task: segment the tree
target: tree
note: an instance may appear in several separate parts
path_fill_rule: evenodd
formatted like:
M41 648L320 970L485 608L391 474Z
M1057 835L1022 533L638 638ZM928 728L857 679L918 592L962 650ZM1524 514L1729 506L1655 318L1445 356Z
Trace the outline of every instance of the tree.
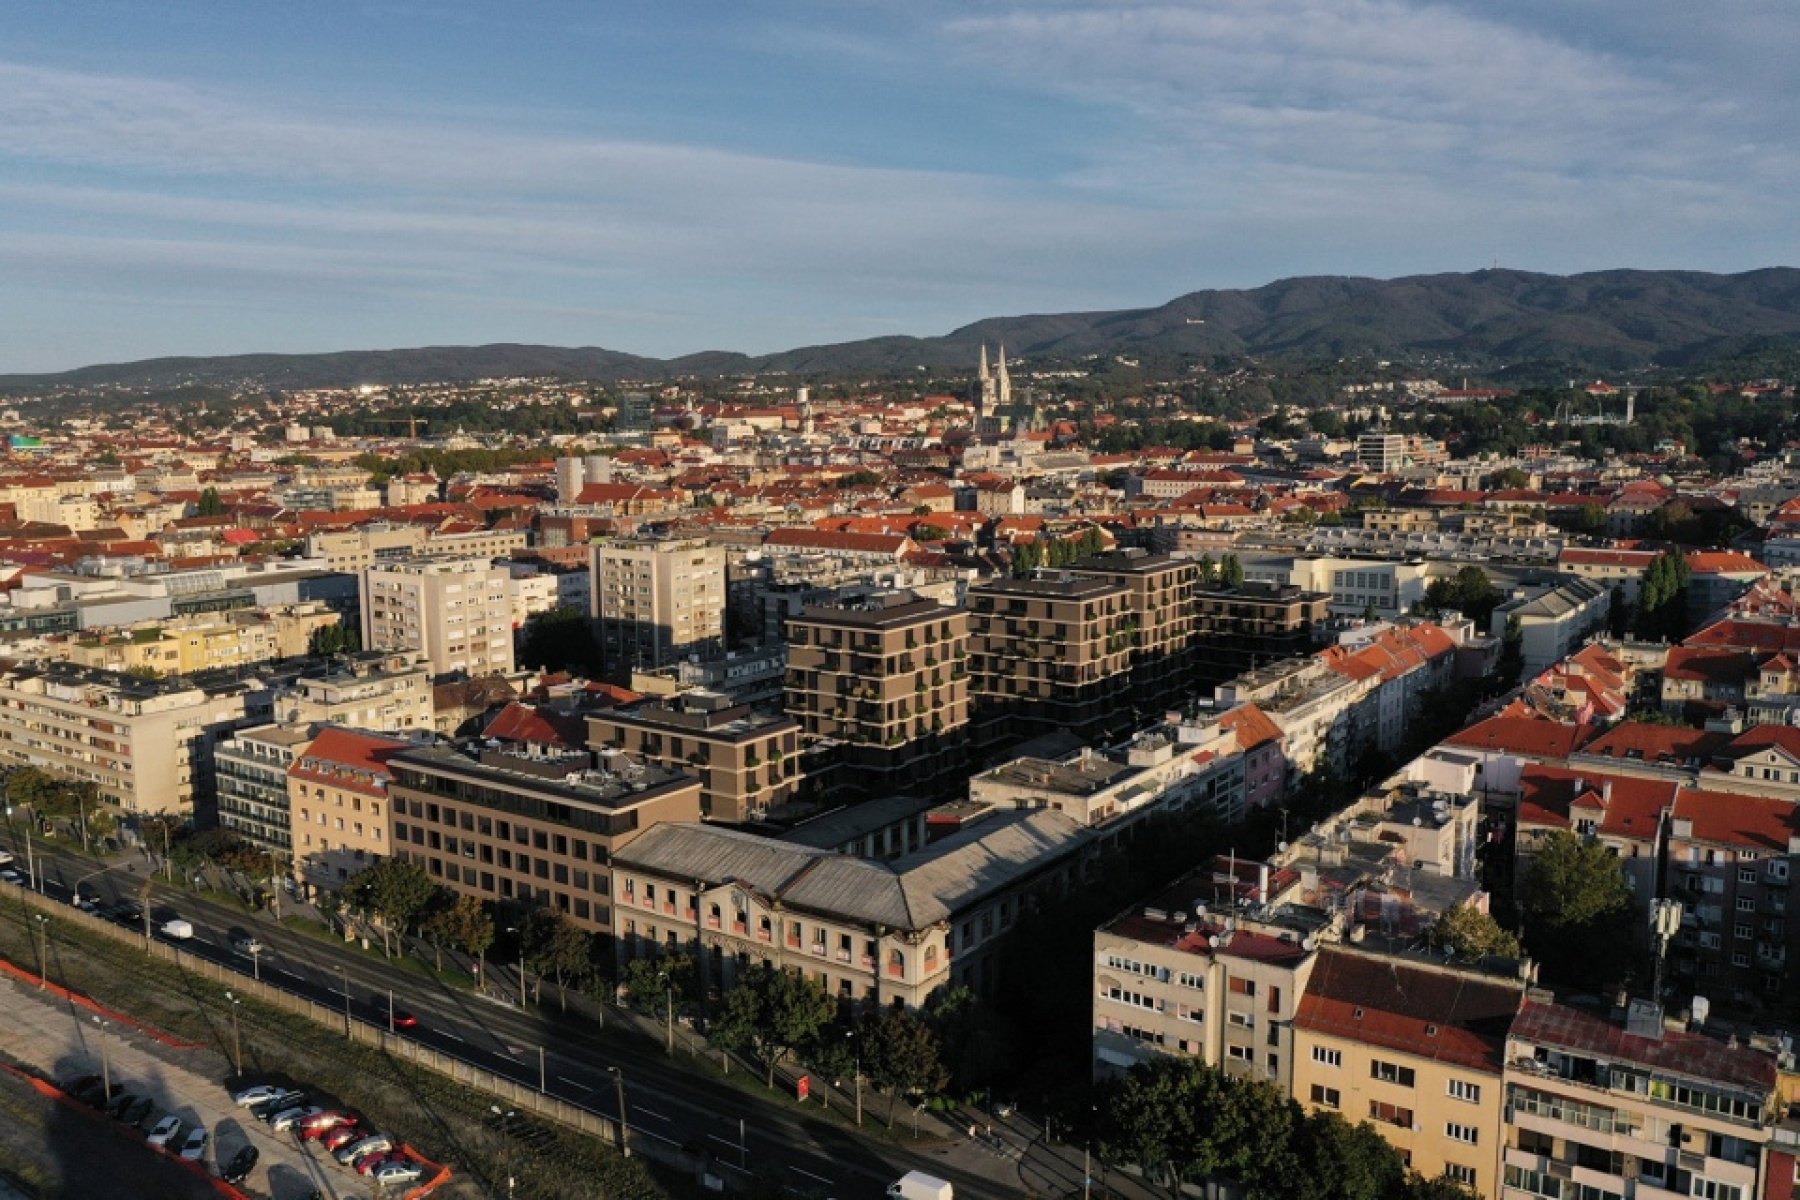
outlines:
M936 1037L943 1059L952 1072L949 1085L964 1095L988 1087L1010 1061L1014 1035L1006 1021L967 986L940 988L932 993L925 1004L922 1015Z
M541 997L541 982L547 974L556 980L561 1007L567 1011L567 985L585 980L593 972L592 939L562 911L549 909L534 909L527 917L520 935L525 966L539 976L536 994Z
M1498 680L1502 690L1516 686L1520 682L1523 671L1523 627L1519 617L1515 613L1509 615L1505 624L1502 642L1502 651L1497 667Z
M519 654L519 665L535 669L563 670L589 677L599 674L601 666L600 649L587 616L576 608L561 607L533 617L527 624Z
M699 978L698 968L693 958L685 954L642 955L627 964L620 980L632 1004L647 1013L660 1013L665 1005L686 1003L697 997Z
M1631 940L1629 934L1630 894L1621 862L1606 844L1586 839L1564 830L1553 831L1538 844L1522 881L1521 903L1525 922L1523 940L1551 978L1597 986L1611 985L1629 965Z
M1429 931L1428 939L1434 947L1451 950L1464 958L1499 957L1516 957L1520 951L1518 939L1499 925L1492 916L1465 903L1455 905L1440 916Z
M201 493L196 508L196 515L202 517L214 517L224 515L225 507L219 492L216 487L206 487Z
M1318 1200L1392 1200L1403 1186L1405 1168L1399 1157L1372 1126L1364 1121L1353 1126L1336 1113L1322 1110L1304 1116L1295 1130L1295 1154L1305 1166L1301 1175L1319 1185L1296 1194Z
M375 920L382 930L385 954L392 955L391 935L395 932L404 934L431 903L438 887L422 865L398 858L385 858L355 876L342 890L344 901L350 908Z
M1529 478L1524 471L1516 467L1509 467L1496 472L1489 482L1490 489L1498 491L1523 489L1529 486Z
M941 526L928 523L922 523L915 527L911 535L914 540L923 543L942 541L949 537L949 531Z
M836 1000L798 973L759 965L743 975L726 996L723 1015L715 1025L713 1039L725 1049L746 1049L756 1054L766 1065L767 1085L773 1089L775 1066L795 1048L832 1021L836 1011Z
M1221 584L1224 588L1234 590L1242 587L1245 580L1245 574L1240 558L1234 553L1226 553L1220 562L1220 574Z
M888 1128L893 1127L896 1099L902 1095L931 1095L942 1089L951 1077L941 1060L937 1040L927 1024L908 1011L888 1011L864 1021L859 1030L863 1071L875 1085L888 1093Z
M361 648L359 631L355 627L341 621L315 628L309 638L308 653L315 657L328 657L333 655L357 653Z
M481 962L495 937L495 924L484 902L473 896L460 896L450 899L448 891L441 891L436 904L420 926L420 933L437 949L437 968L442 971L442 951L445 946L473 955Z

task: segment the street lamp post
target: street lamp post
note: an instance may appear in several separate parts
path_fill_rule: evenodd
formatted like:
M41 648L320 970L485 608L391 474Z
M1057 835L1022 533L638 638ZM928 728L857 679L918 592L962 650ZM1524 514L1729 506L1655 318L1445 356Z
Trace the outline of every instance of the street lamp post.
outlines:
M395 1003L394 990L390 987L388 990L388 1032L391 1034L395 1033Z
M110 1023L96 1015L93 1020L100 1030L99 1042L101 1051L103 1070L103 1085L106 1101L109 1105L111 1101L110 1068L109 1052L106 1039L106 1031Z
M540 1094L547 1094L547 1072L546 1049L541 1044L538 1048L538 1054L540 1070Z
M859 1128L863 1125L863 1079L861 1068L860 1038L856 1029L852 1028L846 1032L846 1037L852 1040L855 1047L855 1074L854 1078L856 1113L856 1123Z
M526 976L524 936L523 927L507 927L505 932L519 935L519 952L518 967L521 1011L528 1007Z
M659 973L659 979L664 985L666 1005L666 1051L669 1057L673 1057L674 1049L673 1026L673 981L665 970Z
M260 956L262 949L260 944L253 942L248 950L253 964L253 979L260 984Z
M242 1002L230 991L226 991L226 998L229 1002L233 1041L233 1060L237 1074L242 1077L243 1069L239 1024L239 1008Z
M38 941L40 976L39 990L43 990L46 986L47 978L47 929L50 918L43 914L33 914L38 925L39 935Z
M345 1030L347 1039L352 1038L352 1023L350 990L348 985L347 968L339 964L338 968L343 987Z
M18 806L27 813L24 823L24 845L27 861L28 888L42 892L38 883L34 857L31 828L36 818L34 813L26 806ZM5 810L9 824L14 814L14 806L8 805Z
M630 1158L630 1149L626 1134L626 1117L625 1084L621 1070L617 1066L607 1067L608 1074L613 1077L616 1088L618 1104L618 1144L622 1157Z

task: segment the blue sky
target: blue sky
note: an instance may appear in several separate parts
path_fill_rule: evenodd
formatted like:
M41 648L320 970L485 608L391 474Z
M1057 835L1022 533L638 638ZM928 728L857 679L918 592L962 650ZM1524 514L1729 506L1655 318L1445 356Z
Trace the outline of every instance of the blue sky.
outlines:
M671 355L712 348L755 352L890 333L937 334L988 315L1152 305L1199 287L1247 287L1299 274L1397 275L1501 265L1560 273L1620 266L1731 271L1796 263L1800 186L1800 6L1789 0L1524 0L1430 3L1401 0L915 2L551 3L10 0L0 8L0 374L155 356L526 341Z

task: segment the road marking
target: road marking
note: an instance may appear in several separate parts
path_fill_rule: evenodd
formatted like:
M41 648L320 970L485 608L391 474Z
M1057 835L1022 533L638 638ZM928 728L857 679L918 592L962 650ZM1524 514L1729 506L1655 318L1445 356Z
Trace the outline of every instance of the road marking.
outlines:
M641 1115L650 1117L661 1121L668 1122L669 1118L661 1114L648 1109L640 1105L637 1113Z
M445 1029L441 1029L437 1031L439 1035L462 1043L465 1040L458 1035Z
M524 1061L509 1054L500 1053L496 1053L496 1057L502 1058L520 1065L524 1065Z
M738 1143L729 1141L728 1139L717 1136L719 1135L707 1134L708 1138L729 1147L734 1150L742 1151L743 1147Z
M564 1076L558 1075L557 1079L572 1086L586 1089L590 1091L595 1089L583 1081Z
M790 1165L789 1168L792 1171L829 1186L832 1182L831 1180L798 1167Z

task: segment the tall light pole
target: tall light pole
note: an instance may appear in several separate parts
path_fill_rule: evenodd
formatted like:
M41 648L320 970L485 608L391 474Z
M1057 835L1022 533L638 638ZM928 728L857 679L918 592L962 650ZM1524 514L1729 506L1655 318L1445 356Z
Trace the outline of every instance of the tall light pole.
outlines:
M506 927L506 933L519 935L519 949L518 968L521 1011L528 1007L526 978L524 932L523 927Z
M260 958L263 948L259 943L253 941L248 949L253 965L253 977L255 981L260 983Z
M673 1027L673 980L666 970L659 973L659 979L664 985L666 1005L666 1053L673 1058L674 1050Z
M106 1034L109 1022L96 1015L93 1020L100 1030L99 1042L101 1051L103 1070L103 1085L106 1102L110 1105L111 1099L110 1070L110 1062Z
M39 913L33 914L38 926L39 936L38 941L40 976L39 990L43 990L46 986L47 980L47 929L50 919L47 915Z
M17 806L26 813L24 824L24 845L27 861L27 885L29 889L42 891L37 881L31 832L31 827L35 820L35 814L26 806ZM14 806L9 804L5 810L9 823L14 815Z
M846 1037L853 1042L855 1049L855 1073L854 1080L856 1111L856 1123L859 1128L863 1125L863 1079L861 1069L861 1056L859 1031L853 1027L846 1032Z
M240 1077L243 1073L239 1024L239 1009L241 1002L230 990L225 993L230 1006L233 1042L233 1058L236 1071Z
M347 970L342 964L338 968L343 986L345 1028L347 1040L352 1037L352 1024L350 990L348 985Z
M608 1073L614 1078L618 1102L618 1144L622 1157L630 1158L630 1150L626 1135L625 1084L621 1070L617 1066L607 1067Z

